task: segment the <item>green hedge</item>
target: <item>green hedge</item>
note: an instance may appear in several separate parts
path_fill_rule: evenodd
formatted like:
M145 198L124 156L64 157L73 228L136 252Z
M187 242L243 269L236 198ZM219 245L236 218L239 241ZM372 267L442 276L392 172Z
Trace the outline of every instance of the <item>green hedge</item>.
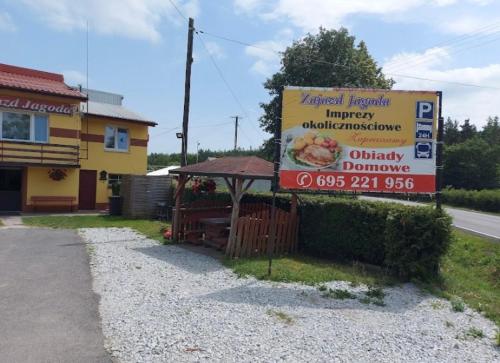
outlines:
M478 191L474 190L454 189L445 189L442 193L442 199L443 203L456 206L491 212L500 212L500 189L492 189L488 190L486 189Z
M489 212L500 212L500 189L495 189L471 190L447 188L442 190L442 202L447 205L461 207ZM427 203L435 203L435 198L433 194L390 194L392 195L371 193L369 195L395 199L399 199Z
M301 215L300 244L305 253L338 259L357 260L387 268L404 280L412 278L426 279L434 275L438 268L439 261L450 242L451 234L451 219L444 212L428 207L412 207L387 203L375 203L359 201L334 200L327 202L317 203L313 201L306 202L300 206Z
M435 275L441 257L449 246L451 235L451 219L447 214L430 207L412 207L393 203L371 202L336 197L307 195L300 197L299 211L300 215L300 248L303 253L338 260L356 260L386 268L404 280L415 278L424 280ZM222 192L201 196L194 196L186 190L185 200L204 198L231 201L228 193ZM246 194L242 202L260 202L271 203L270 193L261 194ZM277 206L288 209L290 195L280 194L277 199Z

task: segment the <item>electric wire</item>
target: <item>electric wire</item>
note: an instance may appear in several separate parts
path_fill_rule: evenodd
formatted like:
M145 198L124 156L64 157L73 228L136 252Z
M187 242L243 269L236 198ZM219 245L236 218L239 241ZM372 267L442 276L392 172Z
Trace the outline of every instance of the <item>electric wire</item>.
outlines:
M441 80L415 76L411 75L407 75L389 72L384 72L384 74L401 78L418 79L427 81L457 85L465 87L470 87L500 90L500 87L498 87L487 85L482 85L472 84L460 82ZM232 42L238 44L247 46L251 46L249 43L226 37L216 35L203 31L198 30L198 32L224 40ZM321 60L319 59L309 58L306 60L316 63L348 68L352 68L353 66ZM283 53L269 48L257 47L255 48L261 49L265 49L271 52L278 54L282 54Z
M500 22L496 22L477 29L464 35L434 44L418 51L415 53L423 53L428 50L431 49L445 46L452 49L456 49L468 50L467 45L468 42L477 41L495 34L499 33L500 29ZM398 71L401 67L406 68L411 67L415 65L432 59L434 57L430 54L418 58L418 60L408 62L402 60L390 66L390 71ZM459 47L459 43L463 43Z
M182 12L173 0L168 0L173 7L176 11L184 20L188 21L188 19Z

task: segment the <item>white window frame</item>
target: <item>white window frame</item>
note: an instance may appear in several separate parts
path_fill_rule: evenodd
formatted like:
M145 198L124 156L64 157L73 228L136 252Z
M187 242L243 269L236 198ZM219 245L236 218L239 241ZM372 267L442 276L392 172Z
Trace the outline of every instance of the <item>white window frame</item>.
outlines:
M106 124L104 130L104 149L105 151L116 152L122 152L126 153L129 152L130 146L130 132L129 128L121 126L110 124ZM116 146L118 146L118 129L122 129L127 131L127 148L125 149L120 149ZM114 128L115 147L113 148L108 148L106 145L106 128L110 127L109 128Z
M0 109L0 140L5 141L32 143L44 144L48 144L50 140L50 132L49 134L50 126L50 120L48 114L38 114L7 109ZM28 140L22 139L17 139L3 138L3 117L4 113L13 113L25 115L30 115L30 137ZM35 115L42 115L47 117L47 141L39 141L35 140Z

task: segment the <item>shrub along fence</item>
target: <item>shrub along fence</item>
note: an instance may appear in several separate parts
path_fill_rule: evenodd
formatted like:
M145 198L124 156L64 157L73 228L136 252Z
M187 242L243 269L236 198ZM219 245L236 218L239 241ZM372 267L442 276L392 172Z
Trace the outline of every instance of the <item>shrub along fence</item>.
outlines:
M442 190L442 201L444 204L472 209L480 211L493 212L500 212L500 189L470 190L446 188ZM394 194L389 196L385 194L370 193L369 195L388 197L395 199L400 199L426 203L435 202L434 195L430 194Z
M492 189L488 190L486 189L478 191L476 190L452 189L445 189L442 193L442 202L450 205L468 208L490 212L500 212L500 189Z
M445 253L451 239L451 219L445 212L429 207L414 207L388 203L370 202L341 198L318 196L304 196L299 206L300 223L299 228L299 250L306 254L339 260L355 260L384 267L404 280L415 278L426 280L436 274L441 256ZM258 202L271 203L271 196L267 194L249 194L244 196L243 202ZM277 205L287 211L290 195L280 195L277 199ZM226 193L214 193L207 198L230 200Z

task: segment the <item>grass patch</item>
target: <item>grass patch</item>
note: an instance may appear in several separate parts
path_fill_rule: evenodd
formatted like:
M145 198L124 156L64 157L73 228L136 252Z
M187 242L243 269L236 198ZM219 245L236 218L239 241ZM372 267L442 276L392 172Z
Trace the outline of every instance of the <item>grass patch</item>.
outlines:
M241 277L252 276L262 280L269 280L279 282L298 282L310 285L315 285L334 280L341 281L347 281L356 284L361 284L373 285L377 284L385 285L394 284L396 281L381 270L371 267L370 268L358 263L351 265L343 264L312 257L298 255L294 256L280 257L273 259L271 276L268 276L268 258L257 258L225 259L224 264L228 267L232 268L235 273Z
M497 347L500 347L500 330L497 330L496 334L495 335L495 343Z
M161 232L162 229L170 225L169 223L161 222L152 220L134 219L128 219L118 216L113 216L100 215L96 216L46 216L26 217L22 218L25 225L67 229L88 228L92 228L125 227L129 227L143 234L149 238L154 239L163 243L164 239Z
M385 302L383 300L377 299L372 299L372 303L375 305L383 307L384 306L386 306Z
M293 318L284 312L276 310L271 310L271 309L266 312L269 316L272 316L278 319L288 325L294 324L292 323L294 322Z
M460 298L454 297L450 299L452 311L457 312L463 312L465 309L465 305L462 299Z
M492 320L500 327L500 289L500 243L459 231L455 231L452 242L448 251L443 258L440 270L440 278L430 283L422 285L430 292L436 295L450 299L453 311L462 311L464 303L477 311L481 312L488 318Z
M364 304L368 305L373 301L370 298L365 296L365 297L360 298L359 301Z
M435 301L431 302L430 306L435 310L440 310L444 308L446 306L440 301Z
M348 299L357 299L356 295L352 293L347 290L341 289L327 289L329 290L325 292L321 295L326 298L332 298L341 300Z
M465 334L468 337L475 338L475 339L479 338L479 339L484 337L485 336L482 330L474 327L472 327L468 329Z
M364 294L367 296L371 298L382 300L384 299L385 295L385 294L382 288L380 287L369 286L368 291Z

